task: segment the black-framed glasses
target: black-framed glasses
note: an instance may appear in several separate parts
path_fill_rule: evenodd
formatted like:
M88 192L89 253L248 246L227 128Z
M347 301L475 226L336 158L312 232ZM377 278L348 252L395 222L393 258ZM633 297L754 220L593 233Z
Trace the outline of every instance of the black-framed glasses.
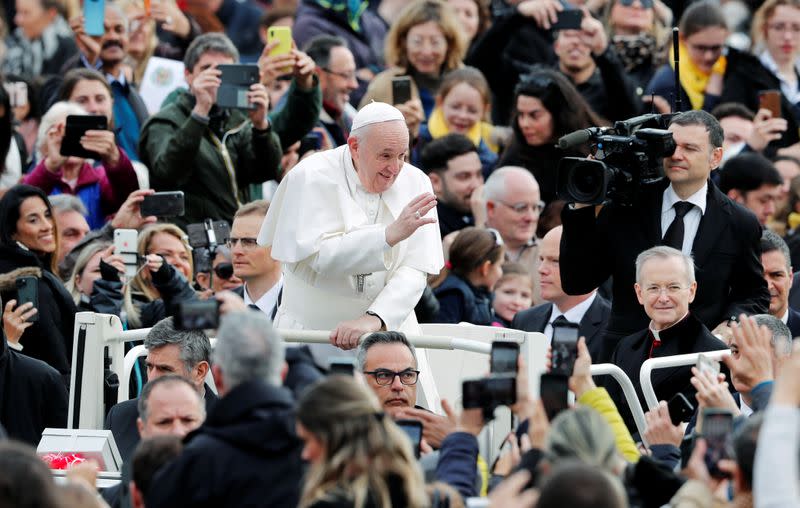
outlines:
M376 370L362 372L365 374L373 376L377 384L381 386L391 385L393 382L395 377L399 377L400 381L403 385L416 385L420 371L412 369L407 369L398 372L387 369L377 369Z
M325 67L321 67L321 70L329 74L337 76L347 81L356 80L357 76L355 71L343 72L334 71L330 69Z
M228 249L233 249L236 244L240 243L243 249L252 249L258 247L257 238L250 237L246 237L240 238L230 237L225 244Z
M214 272L218 278L225 280L229 279L233 276L234 272L232 263L221 263L214 267Z

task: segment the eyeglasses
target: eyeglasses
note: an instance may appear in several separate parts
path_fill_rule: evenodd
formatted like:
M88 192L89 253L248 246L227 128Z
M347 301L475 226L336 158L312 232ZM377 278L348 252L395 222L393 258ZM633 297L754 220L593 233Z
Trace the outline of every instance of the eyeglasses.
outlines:
M385 386L393 384L395 377L399 377L400 381L403 385L414 385L418 382L419 370L408 369L398 372L393 371L386 369L377 369L376 370L362 372L365 374L372 375L379 386Z
M800 33L800 24L777 22L779 23L772 23L767 25L767 29L778 32L786 32L788 31L794 34Z
M229 279L233 276L234 272L232 263L221 263L214 268L214 272L218 278L225 280Z
M667 295L672 296L676 295L687 288L678 284L671 284L664 287L656 285L650 285L645 288L644 291L647 295L652 297L656 297L660 296L665 291Z
M325 67L321 67L321 70L327 73L332 75L337 76L347 81L357 80L356 71L342 72L334 71L330 69Z
M509 208L518 214L523 214L529 210L535 213L540 213L545 209L545 204L542 200L536 203L525 203L523 202L511 204L506 203L502 201L497 201L501 204Z
M446 49L447 45L447 40L443 37L432 37L428 38L420 37L414 37L408 39L407 43L410 48L415 49L420 49L424 46L426 42L429 44L431 49L435 51Z
M243 249L247 250L252 249L258 247L257 239L250 237L238 238L230 237L225 245L229 249L233 249L239 242Z
M710 45L690 44L686 43L689 49L698 53L704 54L709 52L715 54L721 53L725 45L720 44L716 45Z
M653 6L653 0L639 0L643 8L648 9L652 8ZM635 0L619 0L619 4L625 7L629 7L632 6Z

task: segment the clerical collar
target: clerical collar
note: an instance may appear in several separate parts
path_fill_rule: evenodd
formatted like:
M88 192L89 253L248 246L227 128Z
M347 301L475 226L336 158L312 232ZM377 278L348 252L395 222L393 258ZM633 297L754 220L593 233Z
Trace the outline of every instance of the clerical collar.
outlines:
M651 333L656 341L662 341L661 335L673 329L679 325L684 322L689 315L688 311L681 319L669 326L661 330L656 330L653 326L652 320L649 325L649 329ZM667 336L671 335L671 333L666 333Z

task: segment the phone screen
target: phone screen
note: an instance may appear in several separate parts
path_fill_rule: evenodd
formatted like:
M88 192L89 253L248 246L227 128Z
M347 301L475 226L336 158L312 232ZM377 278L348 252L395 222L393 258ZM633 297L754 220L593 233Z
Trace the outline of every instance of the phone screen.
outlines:
M551 373L560 374L567 376L571 375L574 367L574 363L577 356L577 345L579 334L579 329L577 324L565 322L553 325Z
M719 478L726 477L726 474L719 470L717 464L721 460L730 458L731 435L733 430L733 414L730 412L711 409L703 411L702 436L706 442L707 447L704 459L707 467L712 477Z
M562 411L568 409L569 405L568 396L568 378L562 375L546 374L542 374L540 378L540 396L549 420L551 420Z
M688 421L694 412L694 407L682 393L678 393L670 399L668 403L668 410L672 424L676 426L681 424L684 421Z
M498 341L494 341L492 345L490 365L490 371L494 374L515 374L517 371L517 365L519 353L519 344L514 342Z
M395 423L406 433L410 440L416 457L419 458L421 450L421 441L423 433L423 427L421 422L414 420L399 420Z

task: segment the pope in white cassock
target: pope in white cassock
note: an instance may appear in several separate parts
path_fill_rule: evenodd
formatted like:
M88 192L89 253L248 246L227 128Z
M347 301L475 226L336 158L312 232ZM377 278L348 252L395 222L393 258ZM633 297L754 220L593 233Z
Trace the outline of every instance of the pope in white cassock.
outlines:
M331 330L330 345L311 345L316 363L327 368L330 356L342 356L342 349L354 349L363 334L384 329L420 334L413 310L425 287L427 274L438 274L443 265L442 247L437 225L436 204L429 178L420 170L404 161L409 145L408 130L401 112L389 104L373 102L360 110L354 119L348 143L338 148L315 154L299 163L282 180L274 196L258 237L258 244L271 246L271 256L282 263L284 275L283 297L275 319L275 328Z

